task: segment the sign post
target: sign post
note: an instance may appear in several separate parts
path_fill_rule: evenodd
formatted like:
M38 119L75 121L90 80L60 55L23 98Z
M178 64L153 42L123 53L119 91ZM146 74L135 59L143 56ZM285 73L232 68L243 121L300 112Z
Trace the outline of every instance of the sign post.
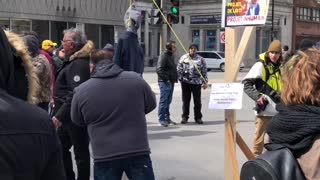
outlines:
M260 0L258 4L253 4L246 1L235 0L222 0L222 7L223 11L222 13L221 26L225 27L225 59L226 63L225 74L225 83L231 83L236 80L241 62L244 58L245 51L248 49L248 45L250 38L254 32L255 27L248 25L264 25L266 21L268 12L269 0ZM237 161L235 144L237 143L248 159L252 159L254 158L252 153L239 134L236 129L236 114L234 109L225 109L225 180L240 180L238 163ZM248 26L245 29L240 41L238 46L237 40L240 33L236 26ZM219 36L222 44L223 39L222 35Z

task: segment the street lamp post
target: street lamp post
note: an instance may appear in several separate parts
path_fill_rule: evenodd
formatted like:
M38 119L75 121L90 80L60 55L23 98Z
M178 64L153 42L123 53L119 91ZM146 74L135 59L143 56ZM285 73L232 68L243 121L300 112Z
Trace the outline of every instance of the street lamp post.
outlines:
M271 41L275 40L274 39L274 0L272 0L272 18L271 22L272 20L271 33Z

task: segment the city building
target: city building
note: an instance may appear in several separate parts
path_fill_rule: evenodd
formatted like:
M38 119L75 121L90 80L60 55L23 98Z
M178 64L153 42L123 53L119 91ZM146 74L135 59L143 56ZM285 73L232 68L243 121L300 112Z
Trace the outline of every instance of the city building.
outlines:
M172 25L178 34L183 43L186 46L192 42L198 44L200 50L211 50L224 51L223 35L224 30L221 26L222 0L186 0L182 1L180 0L180 23ZM291 44L292 36L292 14L293 4L292 0L274 0L274 6L273 29L272 26L272 0L270 0L268 18L265 26L257 26L256 30L251 39L249 44L248 51L245 55L244 63L247 67L252 65L256 60L259 54L267 49L272 38L272 28L273 30L273 38L278 39L284 44ZM245 27L236 27L242 30L239 32L242 33ZM241 35L239 35L238 43L240 41ZM177 48L180 50L183 48Z
M37 32L39 35L40 40L50 39L59 44L62 39L63 35L62 33L64 29L75 27L81 28L86 32L88 39L92 40L97 48L102 47L108 42L113 44L119 33L125 30L124 27L123 17L125 12L129 6L129 1L125 0L94 0L90 1L84 0L9 0L2 0L0 3L0 26L4 27L18 33L31 30Z
M299 43L302 39L308 39L312 40L316 42L320 41L320 32L319 34L320 28L320 1L318 0L311 0L307 1L303 0L294 0L293 20L293 27L292 40L293 38L292 46L294 50L298 47Z
M97 48L101 48L107 43L117 44L118 36L125 30L124 26L123 17L131 1L127 0L94 0L90 1L84 0L2 0L0 3L0 26L19 33L32 30L38 33L41 40L50 39L59 44L62 37L62 31L73 26L84 30L90 40L94 42ZM145 59L146 65L155 65L155 61L163 48L164 42L169 39L175 39L178 43L178 49L177 58L186 52L181 46L179 42L175 37L175 33L179 38L184 47L188 47L189 43L194 43L198 44L200 50L211 50L224 51L224 44L221 36L225 30L221 26L222 0L178 0L180 12L178 18L179 23L173 23L172 27L175 32L174 34L167 25L157 25L149 24L151 9L155 7L152 0L136 0L138 9L142 11L144 21L139 29L138 36L145 53ZM283 44L292 44L292 26L293 20L292 16L293 4L292 0L274 0L274 8L273 29L271 15L272 9L270 4L268 20L265 26L256 27L256 33L252 36L249 46L250 50L246 53L244 62L246 66L252 65L255 61L259 53L265 51L270 43L272 34L274 38L280 39ZM170 14L171 0L162 0L164 15ZM160 6L161 0L154 1ZM297 32L302 28L296 27ZM236 27L243 30L243 27Z

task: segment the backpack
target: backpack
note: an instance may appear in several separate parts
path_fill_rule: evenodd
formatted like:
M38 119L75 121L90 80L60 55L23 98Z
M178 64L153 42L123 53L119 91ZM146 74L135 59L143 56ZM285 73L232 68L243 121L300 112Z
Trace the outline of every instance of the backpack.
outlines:
M305 177L297 161L289 149L283 146L275 144L266 144L267 151L253 160L248 161L242 166L240 176L240 180L305 180Z

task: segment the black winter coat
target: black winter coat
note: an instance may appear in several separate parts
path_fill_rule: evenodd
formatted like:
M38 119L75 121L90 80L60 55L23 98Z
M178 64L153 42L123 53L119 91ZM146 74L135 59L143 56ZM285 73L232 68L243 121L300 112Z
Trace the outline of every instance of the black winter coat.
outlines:
M178 78L176 65L174 61L174 57L171 51L165 50L164 53L159 56L159 58L157 66L158 81L169 82L170 82L174 83L178 81Z
M58 70L57 75L55 87L55 93L54 98L55 106L53 111L53 115L61 122L71 122L71 117L70 112L73 95L73 90L82 83L89 79L90 77L89 53L93 48L93 44L90 40L84 47L65 60L60 70Z

